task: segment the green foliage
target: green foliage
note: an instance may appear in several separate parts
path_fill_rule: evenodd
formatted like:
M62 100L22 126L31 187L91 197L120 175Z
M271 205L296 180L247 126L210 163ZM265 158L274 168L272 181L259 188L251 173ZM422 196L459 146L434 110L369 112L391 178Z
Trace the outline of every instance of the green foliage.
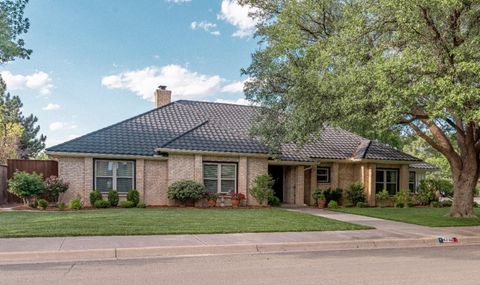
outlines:
M479 204L478 203L474 201L473 203L473 207L476 208L480 207L479 206Z
M64 211L66 207L66 206L64 202L60 202L62 203L59 203L58 207L60 211Z
M360 202L362 203L366 201L366 198L364 192L364 188L362 183L357 181L358 182L354 182L348 187L347 192L347 197L348 201L354 205L358 205L359 201Z
M38 135L40 131L40 126L36 125L38 118L32 114L21 119L21 125L23 130L22 135L18 144L18 154L21 159L28 159L36 157L45 147L46 136L42 134Z
M356 205L357 208L367 208L368 206L368 204L364 202L357 202Z
M94 208L107 208L111 206L110 202L105 200L95 200L94 204L93 205Z
M207 192L205 193L204 194L205 198L208 200L217 201L219 197L219 194L217 193L213 193Z
M405 204L401 202L396 202L395 205L396 208L404 208L405 206Z
M79 210L83 208L83 204L82 201L80 197L77 197L69 201L69 207L70 209Z
M133 189L132 189L128 191L127 196L127 201L131 201L133 203L134 207L139 203L140 199L140 194L137 190Z
M268 198L268 205L272 206L273 207L280 207L281 205L281 201L279 197L273 195Z
M319 188L317 188L312 194L312 198L316 201L321 200L325 200L325 196L323 190Z
M121 201L119 205L122 208L131 208L135 207L134 203L131 201Z
M23 199L25 204L33 197L37 197L43 193L45 189L44 187L42 175L34 173L29 173L22 171L18 171L14 173L13 178L8 181L8 191L18 197Z
M445 200L440 203L441 205L441 207L451 207L453 203L451 200Z
M136 207L139 208L146 208L146 204L141 202L139 203L138 203Z
M252 55L252 63L241 72L250 78L245 87L245 96L263 107L252 132L277 153L282 145L289 142L308 143L312 136L321 133L326 126L346 128L366 137L390 143L388 133L418 136L442 154L450 163L452 170L464 179L476 179L474 172L478 167L479 145L480 98L478 90L480 74L480 37L478 3L470 1L447 0L439 1L356 0L351 1L311 0L303 1L239 0L243 4L254 6L258 24L259 49ZM460 205L469 205L463 200L451 213L461 216L473 216L473 209L460 209ZM471 191L458 186L457 191ZM469 199L469 195L460 195L464 199Z
M175 182L169 186L168 190L167 195L169 199L177 200L181 202L185 203L190 200L191 201L195 201L202 198L205 189L204 185L192 180L181 180Z
M30 58L31 50L24 48L24 40L18 37L20 36L28 31L30 25L28 18L24 18L24 10L28 0L20 0L16 1L0 1L0 29L2 37L0 37L0 64L3 64L7 62L12 61L16 58Z
M64 180L55 176L49 176L44 182L45 191L48 195L50 200L53 202L58 202L59 197L61 194L66 192L69 188L69 183L64 181Z
M36 199L32 199L28 204L29 207L34 209L38 208L38 201Z
M119 195L117 191L111 190L108 193L108 201L109 201L111 206L116 207L118 205L119 201Z
M400 204L404 206L405 206L412 201L411 200L410 191L407 189L401 189L394 197L395 205Z
M382 207L384 203L390 199L390 195L388 191L385 189L384 189L380 192L376 193L375 197L377 201L378 199L380 207L381 205Z
M419 202L423 205L428 205L434 201L438 201L438 195L441 195L445 197L453 197L453 186L451 182L447 180L443 179L426 179L422 180L417 190L418 194Z
M97 190L92 190L94 191L90 192L89 197L90 204L92 207L94 206L96 201L99 200L103 200L103 197L101 192Z
M328 202L327 206L328 208L332 208L333 209L338 208L338 203L336 201L332 200L329 202Z
M437 201L432 201L430 204L431 207L436 208L440 207L440 203Z
M260 175L255 178L253 185L249 192L252 197L256 199L258 203L262 205L266 202L267 202L269 197L273 196L274 192L273 188L272 188L274 184L274 181L272 177L268 175Z
M47 201L44 199L39 199L38 201L37 199L38 205L38 206L44 210L46 210L46 209L48 206L48 201Z
M337 202L337 204L339 203L342 197L343 189L339 188L334 189L328 188L328 189L323 191L327 205L331 202L329 201L333 201Z

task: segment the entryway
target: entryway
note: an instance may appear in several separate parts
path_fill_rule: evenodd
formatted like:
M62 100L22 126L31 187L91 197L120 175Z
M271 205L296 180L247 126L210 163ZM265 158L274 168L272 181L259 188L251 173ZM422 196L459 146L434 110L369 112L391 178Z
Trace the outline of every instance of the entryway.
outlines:
M273 178L275 182L273 187L275 196L279 198L282 203L284 202L283 191L283 166L279 165L269 165L268 167L268 171L269 175Z

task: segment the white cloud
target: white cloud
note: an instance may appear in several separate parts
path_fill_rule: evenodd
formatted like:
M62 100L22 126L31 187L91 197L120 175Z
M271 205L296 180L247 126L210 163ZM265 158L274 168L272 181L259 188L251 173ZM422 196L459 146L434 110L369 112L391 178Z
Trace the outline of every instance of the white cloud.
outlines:
M218 14L218 19L224 20L238 29L231 36L243 38L251 36L255 32L255 28L257 21L249 16L249 13L257 11L256 9L249 6L242 6L238 4L236 0L222 0L221 7L221 11L219 15Z
M42 71L33 73L29 75L13 74L9 71L2 71L0 74L6 83L9 90L14 90L29 89L34 90L38 92L42 95L49 95L53 87L52 80L48 73Z
M206 21L200 21L202 22L193 21L190 26L192 30L202 29L207 32L215 36L219 36L220 35L220 31L216 30L217 26L215 23L208 22Z
M49 104L41 109L49 111L52 110L56 110L60 109L61 106L58 104L49 103Z
M244 85L245 81L238 81L226 85L222 87L221 92L228 93L236 93L243 92Z
M173 100L184 99L199 99L204 98L222 89L222 84L226 80L217 75L206 75L191 71L181 66L172 64L160 67L154 66L147 67L143 69L130 71L103 77L101 83L109 89L121 89L130 91L147 100L154 101L153 95L155 88L159 85L166 85L172 92Z
M247 100L248 99L240 98L236 100L216 99L214 102L219 103L238 104L236 105L252 105L252 102Z
M57 131L61 130L74 129L78 127L75 124L67 122L63 122L57 121L58 122L54 122L49 125L49 129L52 131Z

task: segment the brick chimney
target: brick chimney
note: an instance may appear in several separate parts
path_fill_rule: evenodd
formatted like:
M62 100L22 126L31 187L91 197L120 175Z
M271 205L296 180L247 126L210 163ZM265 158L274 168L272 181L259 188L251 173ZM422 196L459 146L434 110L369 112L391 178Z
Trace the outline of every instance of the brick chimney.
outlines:
M155 91L154 95L155 97L155 107L158 108L168 104L171 102L171 91L166 89L167 87L163 85L160 85Z

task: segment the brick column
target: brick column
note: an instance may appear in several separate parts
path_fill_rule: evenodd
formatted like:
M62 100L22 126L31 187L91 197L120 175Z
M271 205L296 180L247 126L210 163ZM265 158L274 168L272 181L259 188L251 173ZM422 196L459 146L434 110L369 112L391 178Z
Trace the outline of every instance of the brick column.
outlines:
M303 206L304 204L304 166L297 166L295 170L296 173L295 178L295 205L299 206Z
M85 157L84 160L84 183L83 200L85 205L90 205L89 198L89 193L94 189L93 180L93 159L90 157Z
M247 157L240 157L238 165L238 183L237 185L238 189L237 189L239 193L244 193L246 197L247 196L248 184L247 161Z
M194 179L196 182L203 183L203 159L202 155L195 155L194 165Z
M145 166L145 163L143 159L138 159L136 160L136 164L135 175L136 173L135 182L135 187L138 192L139 190L141 201L145 202L146 200L146 196L145 189L144 184L145 186L144 180L145 174L144 176L145 169L144 164Z
M403 165L401 165L400 169L399 178L400 182L399 184L400 188L398 189L403 190L408 190L409 188L409 165L405 164Z
M376 170L376 165L374 164L366 164L361 166L363 179L363 182L365 189L367 201L370 206L375 206L375 196L376 192L375 188Z
M331 165L330 172L331 170L330 177L331 181L330 181L332 190L333 189L335 189L339 187L339 165L338 163L334 163Z

